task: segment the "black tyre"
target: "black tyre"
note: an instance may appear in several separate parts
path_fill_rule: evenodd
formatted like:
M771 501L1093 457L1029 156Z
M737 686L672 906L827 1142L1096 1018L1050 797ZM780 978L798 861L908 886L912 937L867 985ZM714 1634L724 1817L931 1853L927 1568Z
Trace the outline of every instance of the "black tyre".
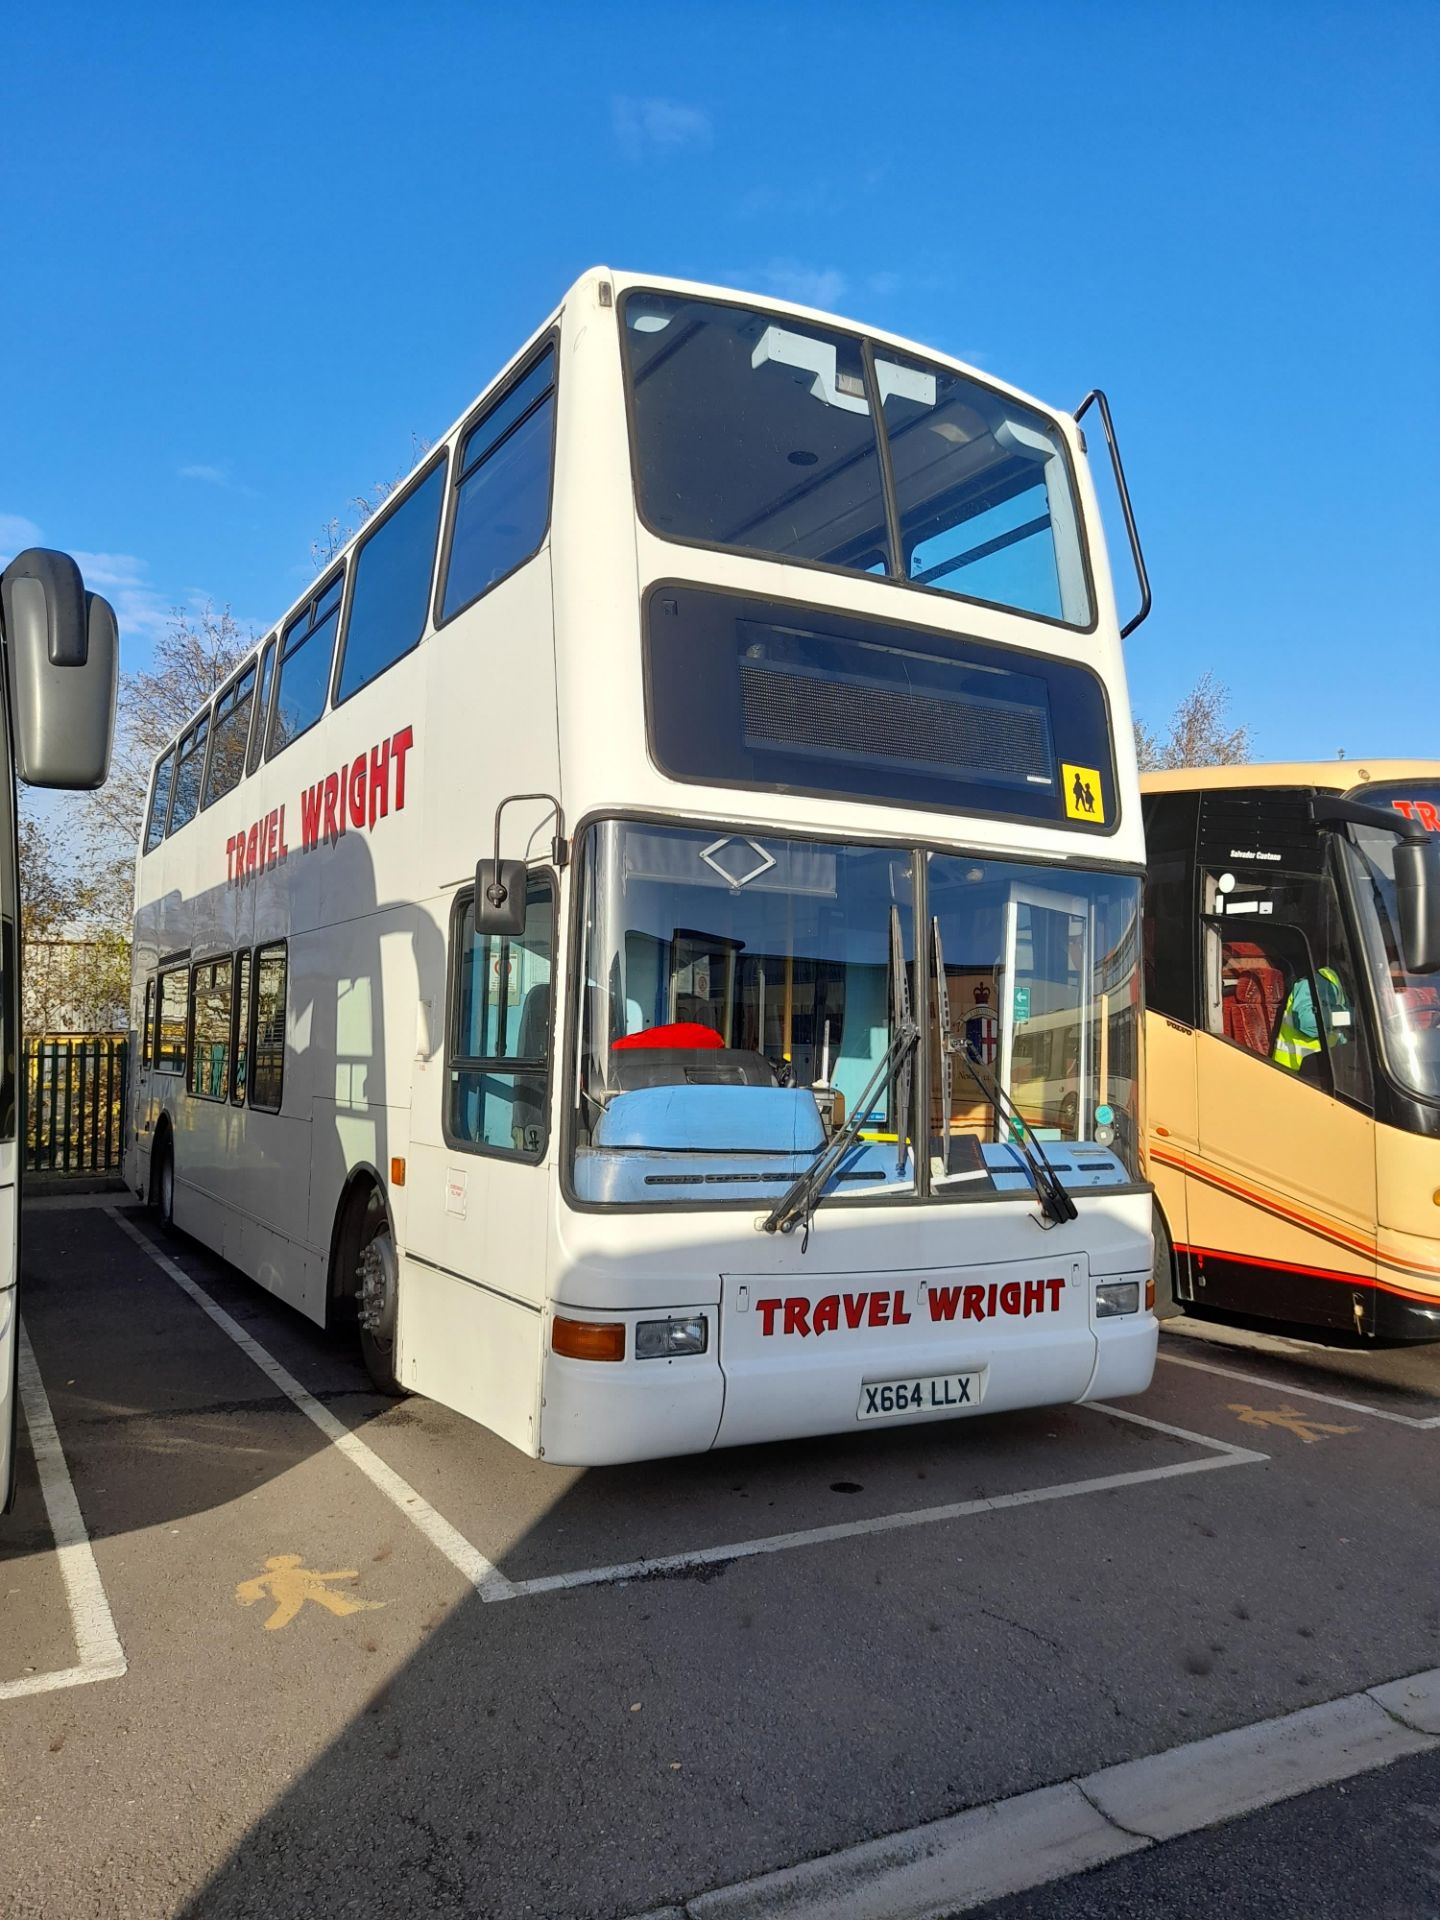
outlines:
M359 1201L345 1237L346 1246L353 1249L353 1269L349 1276L364 1363L375 1388L390 1397L404 1397L408 1391L396 1374L396 1334L398 1314L398 1262L392 1230L382 1194L372 1186L362 1206Z
M1161 1321L1178 1317L1184 1310L1183 1304L1176 1299L1173 1246L1163 1214L1158 1204L1153 1207L1155 1315Z
M155 1150L151 1187L151 1206L156 1221L165 1232L172 1231L174 1223L174 1153L170 1136L167 1131Z

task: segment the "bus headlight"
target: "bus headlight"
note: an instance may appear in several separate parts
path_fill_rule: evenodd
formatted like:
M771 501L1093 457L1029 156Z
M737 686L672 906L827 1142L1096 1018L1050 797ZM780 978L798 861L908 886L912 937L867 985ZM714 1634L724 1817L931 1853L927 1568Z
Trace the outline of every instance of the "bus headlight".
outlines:
M1095 1295L1097 1318L1111 1317L1139 1312L1140 1284L1138 1280L1104 1281L1097 1285Z
M704 1315L637 1322L635 1330L635 1358L639 1359L700 1354L708 1349L708 1323Z

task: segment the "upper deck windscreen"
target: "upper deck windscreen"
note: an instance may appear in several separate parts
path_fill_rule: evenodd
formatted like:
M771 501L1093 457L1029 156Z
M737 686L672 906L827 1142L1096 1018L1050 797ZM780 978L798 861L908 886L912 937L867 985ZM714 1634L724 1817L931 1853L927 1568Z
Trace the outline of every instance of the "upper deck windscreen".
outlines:
M1047 416L969 378L843 333L740 307L673 295L632 293L624 300L622 332L632 400L639 505L646 524L663 537L749 551L883 576L1080 628L1094 623L1075 497L1061 435Z

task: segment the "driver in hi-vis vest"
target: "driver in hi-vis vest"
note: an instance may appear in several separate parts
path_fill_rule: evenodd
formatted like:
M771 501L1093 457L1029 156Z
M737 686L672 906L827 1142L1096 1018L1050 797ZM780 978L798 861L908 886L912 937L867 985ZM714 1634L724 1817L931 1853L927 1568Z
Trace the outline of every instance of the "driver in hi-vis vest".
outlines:
M1276 1063L1291 1071L1298 1071L1306 1058L1320 1051L1322 1045L1316 1014L1314 994L1309 977L1297 981L1290 994L1280 1018L1272 1056ZM1332 967L1324 966L1319 969L1318 982L1327 1043L1332 1047L1347 1044L1350 1012L1344 989L1338 975Z

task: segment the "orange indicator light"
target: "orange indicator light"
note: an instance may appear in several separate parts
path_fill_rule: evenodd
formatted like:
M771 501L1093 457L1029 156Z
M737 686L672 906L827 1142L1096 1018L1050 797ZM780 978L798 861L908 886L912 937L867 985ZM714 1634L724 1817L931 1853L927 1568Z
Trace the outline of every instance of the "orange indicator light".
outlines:
M552 1324L551 1348L558 1355L592 1361L622 1361L625 1355L626 1329L624 1322L587 1322L556 1316Z

